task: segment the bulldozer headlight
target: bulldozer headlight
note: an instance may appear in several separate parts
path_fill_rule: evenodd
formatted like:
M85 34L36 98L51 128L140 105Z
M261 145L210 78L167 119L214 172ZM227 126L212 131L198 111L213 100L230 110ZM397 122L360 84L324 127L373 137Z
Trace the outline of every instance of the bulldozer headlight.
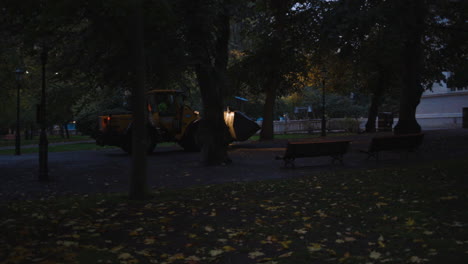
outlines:
M111 118L112 117L108 116L104 118L103 121L104 124L108 124L111 119Z

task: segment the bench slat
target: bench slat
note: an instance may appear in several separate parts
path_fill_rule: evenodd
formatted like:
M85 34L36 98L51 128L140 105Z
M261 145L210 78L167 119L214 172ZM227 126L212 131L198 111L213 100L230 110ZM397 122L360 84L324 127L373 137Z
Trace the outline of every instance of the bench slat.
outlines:
M288 142L285 154L281 157L278 157L278 159L283 159L285 163L285 168L288 164L294 167L294 159L298 158L313 157L326 156L330 156L335 160L339 160L342 164L342 156L347 152L350 141L344 140L338 141L331 141L309 142Z
M418 134L414 134L398 135L391 136L377 137L372 138L371 142L369 146L368 151L364 151L369 154L368 158L375 157L378 161L378 153L381 151L413 151L419 147L422 143L424 136L423 132Z

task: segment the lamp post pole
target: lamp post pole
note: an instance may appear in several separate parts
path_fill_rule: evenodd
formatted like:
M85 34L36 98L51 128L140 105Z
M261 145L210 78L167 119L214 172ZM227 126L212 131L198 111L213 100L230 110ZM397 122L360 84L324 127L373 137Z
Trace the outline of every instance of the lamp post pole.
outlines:
M48 56L46 48L43 47L41 55L42 73L41 101L39 115L40 127L41 131L40 131L39 154L39 181L49 181L48 170L48 143L46 131L46 78L46 69L45 69L47 61L47 56Z
M20 142L20 136L21 138L20 131L20 85L21 77L24 72L23 70L18 68L15 72L16 76L17 86L17 105L16 124L15 143L15 155L21 155Z
M321 136L325 137L326 135L326 126L325 109L325 71L323 71L322 74L322 112L321 129Z

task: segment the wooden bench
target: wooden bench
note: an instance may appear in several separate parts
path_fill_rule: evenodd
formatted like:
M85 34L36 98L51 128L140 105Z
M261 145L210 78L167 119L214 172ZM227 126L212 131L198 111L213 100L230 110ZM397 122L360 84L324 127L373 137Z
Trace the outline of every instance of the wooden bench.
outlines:
M367 159L374 158L378 161L379 159L379 152L383 151L387 151L410 152L415 151L422 143L424 136L423 132L416 134L396 135L388 136L374 137L371 141L368 150L362 150L360 151L368 154Z
M284 160L284 166L286 167L290 166L294 168L295 167L294 162L296 158L312 157L325 156L332 156L332 164L337 160L343 163L343 155L347 152L350 141L341 140L339 141L330 141L308 142L288 142L285 154L281 156L276 157L277 160Z

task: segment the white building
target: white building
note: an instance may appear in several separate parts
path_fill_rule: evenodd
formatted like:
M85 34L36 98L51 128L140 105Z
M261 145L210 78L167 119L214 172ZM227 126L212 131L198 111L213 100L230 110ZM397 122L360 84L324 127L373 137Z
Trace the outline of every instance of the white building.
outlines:
M440 83L435 83L432 88L432 91L429 90L424 92L421 98L421 101L417 108L416 115L417 120L423 129L452 128L461 128L463 123L463 112L465 112L465 116L468 115L468 87L463 88L463 89L449 88L445 82ZM447 75L449 73L443 73Z

